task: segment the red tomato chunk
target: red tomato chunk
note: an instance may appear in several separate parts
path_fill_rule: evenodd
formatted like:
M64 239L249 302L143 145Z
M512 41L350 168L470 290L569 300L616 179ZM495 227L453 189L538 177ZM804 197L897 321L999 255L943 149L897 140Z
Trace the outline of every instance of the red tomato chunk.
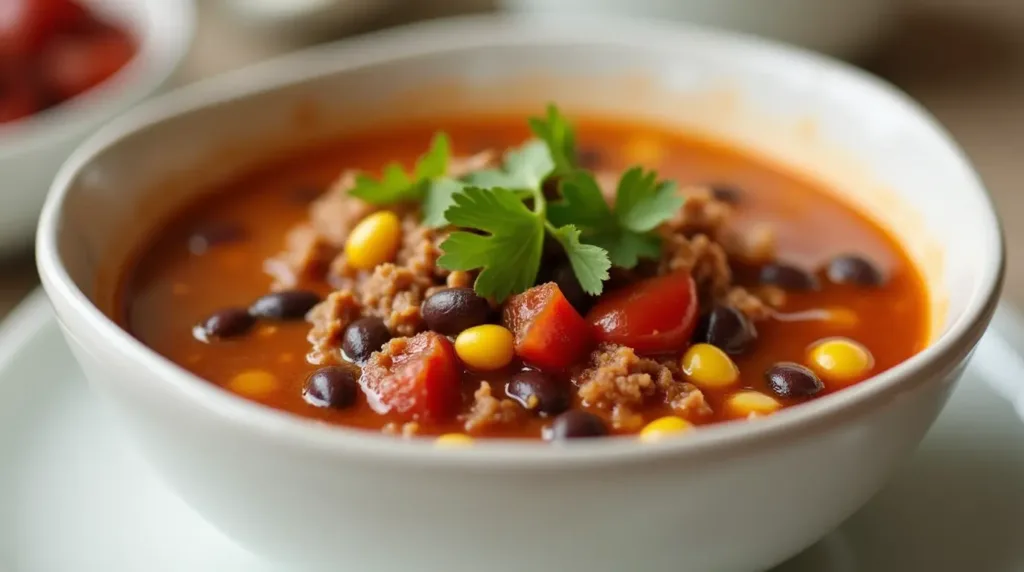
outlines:
M504 309L503 323L515 335L515 352L524 360L543 369L563 369L581 360L590 350L594 344L591 328L567 300L555 283L547 283L510 298Z
M388 343L381 352L374 353L363 369L360 383L371 407L379 413L397 412L413 418L431 421L441 421L454 416L460 404L460 367L452 345L443 335L427 331L410 338L398 338Z
M632 347L638 352L647 354L671 352L684 349L688 344L696 324L698 305L695 283L689 273L676 273L644 280L602 296L595 307L588 313L587 320L593 327L598 340Z

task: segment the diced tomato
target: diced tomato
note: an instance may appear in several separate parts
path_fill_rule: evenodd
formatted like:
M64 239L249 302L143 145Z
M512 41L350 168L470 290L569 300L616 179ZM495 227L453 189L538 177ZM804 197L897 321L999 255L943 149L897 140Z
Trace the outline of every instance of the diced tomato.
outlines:
M387 347L387 351L375 353L363 368L360 383L372 408L379 413L397 412L411 418L436 421L453 417L459 408L461 398L460 389L461 369L452 345L447 338L434 332L423 332L411 338L393 340Z
M2 78L0 78L0 124L24 118L38 111L40 104L33 89L25 83L10 84L5 86Z
M70 0L1 0L0 5L0 56L27 56L38 52L51 35L75 29L89 19L86 10L78 4Z
M509 299L503 312L503 323L515 336L515 351L525 361L542 369L563 369L579 361L593 348L594 340L590 326L568 301L555 283L547 283L528 290Z
M62 98L71 98L101 83L113 75L128 63L134 55L135 48L131 40L118 32L109 31L97 36L57 38L47 46L41 61L41 76L50 89Z
M683 350L689 342L697 321L698 303L695 284L689 273L675 273L644 280L603 295L587 316L587 321L592 324L597 340L629 346L641 353L659 353Z

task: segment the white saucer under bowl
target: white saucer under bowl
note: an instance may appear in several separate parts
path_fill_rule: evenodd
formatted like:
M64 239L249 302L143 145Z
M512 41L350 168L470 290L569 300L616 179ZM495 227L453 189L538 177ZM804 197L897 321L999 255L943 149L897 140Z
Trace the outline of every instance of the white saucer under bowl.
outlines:
M127 445L91 392L65 345L46 299L37 292L17 310L0 330L0 571L20 572L281 572L232 544L165 489ZM949 404L913 458L867 506L830 535L774 572L1006 571L1024 569L1024 544L1018 540L1024 521L1024 427L1013 408L1024 385L1024 323L1004 308L976 352L975 359ZM344 555L339 553L339 570L345 569ZM510 546L510 559L523 556Z

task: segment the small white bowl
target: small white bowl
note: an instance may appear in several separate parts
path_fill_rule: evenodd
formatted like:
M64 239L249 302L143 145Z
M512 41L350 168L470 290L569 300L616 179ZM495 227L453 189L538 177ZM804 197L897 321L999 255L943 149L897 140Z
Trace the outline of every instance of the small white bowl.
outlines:
M157 91L171 76L185 56L193 35L195 17L193 0L87 0L85 4L122 26L140 43L136 56L121 70L102 84L49 110L19 121L0 125L0 205L0 256L30 244L47 190L57 170L75 148L105 122Z
M139 449L169 484L207 519L244 546L290 564L288 569L470 571L568 570L747 571L768 568L812 544L865 503L920 440L939 413L995 309L1004 265L998 218L977 177L953 141L923 109L889 86L853 68L794 49L696 28L584 18L543 23L503 18L472 18L419 25L297 54L175 93L121 118L83 146L58 175L41 219L37 247L41 276L71 347L95 389L112 401ZM112 306L96 286L116 279L116 270L155 223L214 183L286 148L401 117L536 109L550 99L571 111L637 117L716 136L822 179L893 230L919 264L931 287L935 335L928 349L869 381L755 422L714 425L652 446L621 438L563 446L483 440L466 450L437 450L429 444L325 425L254 404L203 381L142 345L98 309Z

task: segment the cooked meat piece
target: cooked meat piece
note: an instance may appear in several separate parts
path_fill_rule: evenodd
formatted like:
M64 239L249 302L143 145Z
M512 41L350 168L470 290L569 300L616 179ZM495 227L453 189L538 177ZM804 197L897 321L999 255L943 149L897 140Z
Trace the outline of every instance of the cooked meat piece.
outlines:
M307 337L313 347L306 359L311 363L319 365L330 363L337 363L341 361L340 348L342 336L346 327L361 316L362 308L354 294L347 289L333 292L322 302L311 309L306 318L312 325Z
M736 286L730 289L721 299L724 304L734 307L748 316L751 320L758 321L770 318L773 313L773 307L780 307L785 302L785 292L778 288L764 287L759 289L761 296L756 295L745 288Z
M431 280L415 273L407 268L388 263L378 266L366 281L362 282L359 288L360 301L365 309L366 314L381 317L394 335L411 336L421 329L422 321L420 314L420 306L425 298L426 291L433 285Z
M310 207L310 223L324 239L337 248L342 248L352 228L365 217L379 208L347 194L355 183L355 171L345 171L329 189L320 197L313 202Z
M469 414L464 416L465 430L470 433L479 432L491 426L514 422L524 410L515 401L508 399L501 399L493 396L492 389L489 383L484 380L474 394L474 402Z
M697 284L699 296L702 304L726 294L732 282L732 274L725 251L720 244L712 241L708 236L701 234L688 238L680 234L663 234L662 258L658 273L663 274L681 270L689 271Z
M304 280L317 280L323 278L338 249L326 241L309 223L303 223L290 230L286 236L285 250L264 261L263 267L265 272L274 278L271 288L276 291L293 288Z
M689 237L699 233L708 235L716 238L722 235L726 228L732 215L732 208L729 204L715 199L712 190L705 186L691 186L682 188L679 192L685 197L684 205L677 214L663 225L672 233L679 233Z

